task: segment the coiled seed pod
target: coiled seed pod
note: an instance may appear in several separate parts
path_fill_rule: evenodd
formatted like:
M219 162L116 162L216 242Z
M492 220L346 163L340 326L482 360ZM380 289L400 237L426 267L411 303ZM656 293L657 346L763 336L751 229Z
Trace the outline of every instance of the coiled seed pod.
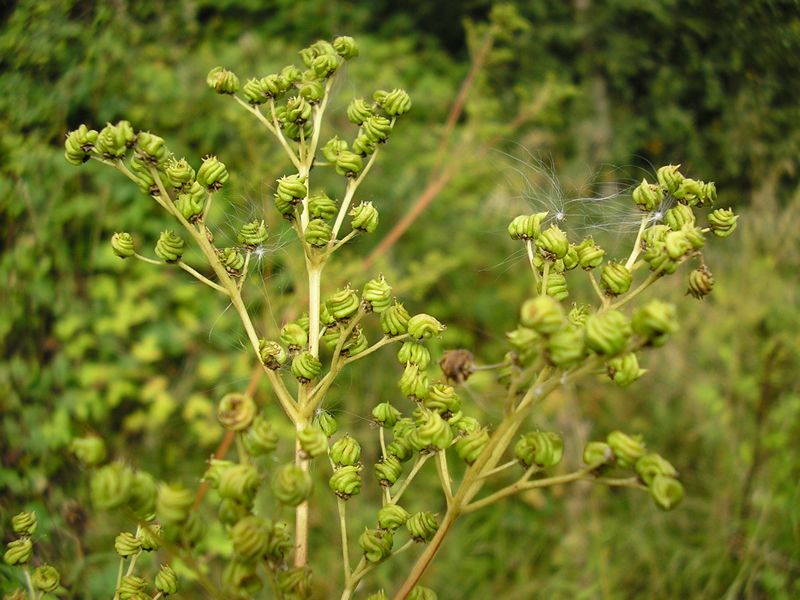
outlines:
M308 191L306 183L306 177L296 174L281 177L277 181L277 187L275 197L294 205L307 196Z
M335 200L332 199L323 192L313 194L309 198L309 213L312 218L318 218L326 220L330 219L338 212L338 206Z
M331 295L326 301L325 304L330 314L335 320L340 321L348 319L356 313L359 307L359 299L357 294L348 286Z
M688 280L688 288L687 293L697 299L702 299L712 291L715 282L712 273L705 265L701 265L700 267L690 272Z
M12 541L7 544L5 553L4 554L4 560L7 564L12 566L17 565L24 565L29 561L32 554L32 543L30 537L25 536Z
M414 341L405 341L398 352L397 357L400 363L404 365L410 364L414 364L423 370L427 368L430 363L431 358L430 351L421 343Z
M123 558L127 558L139 552L141 547L141 542L135 535L129 532L123 532L116 536L114 544L115 550L118 555Z
M183 254L185 245L184 241L172 229L162 232L155 247L155 254L164 261L169 263L173 263L180 260Z
M78 166L89 160L93 148L98 138L98 132L94 130L90 130L86 125L82 124L78 129L70 132L67 136L65 143L65 159L72 165Z
M614 358L607 363L607 374L612 381L621 387L626 387L641 377L647 371L640 368L636 354L632 353L628 353Z
M428 409L439 413L445 419L458 412L461 408L461 400L452 386L442 383L438 383L431 386L428 391L427 397L424 401L424 406Z
M615 457L611 447L605 442L594 441L588 443L585 448L582 457L583 461L588 465L594 467L599 467L614 461Z
M324 96L324 87L321 81L304 81L301 85L298 91L299 95L312 105L318 104Z
M94 436L88 436L86 437L73 439L70 444L70 449L79 460L87 466L96 466L102 463L106 458L106 449L105 444L101 438Z
M405 524L408 531L413 539L418 542L427 542L431 540L437 532L439 525L436 517L433 513L426 511L421 511L411 515Z
M340 58L332 54L321 54L313 59L311 66L311 68L318 77L323 78L328 78L337 70L341 62Z
M583 359L586 354L586 348L583 328L575 326L568 326L550 336L547 341L547 359L555 366L562 368L568 368L577 364Z
M354 98L347 107L346 113L348 120L357 125L362 125L367 119L375 114L372 105L365 101L364 98Z
M392 129L392 125L390 120L381 116L372 116L367 118L362 125L362 129L365 135L374 143L382 143L387 140Z
M222 575L222 580L225 590L230 592L239 596L243 595L251 597L261 590L263 584L257 571L257 562L245 562L234 559L227 564Z
M536 241L536 244L547 260L561 259L565 256L569 248L569 242L567 238L566 233L556 226L553 225L539 235Z
M638 459L644 455L646 447L640 436L631 436L619 431L613 431L607 437L607 442L617 460L618 465L624 467L629 467L634 465Z
M391 487L399 478L402 473L402 464L399 458L390 454L377 462L374 467L376 477L382 487Z
M137 537L140 541L141 549L146 552L156 551L160 547L162 531L161 526L158 524L150 522L139 530Z
M240 520L232 527L230 536L232 541L234 551L241 559L246 560L260 559L264 556L267 550L272 527L271 523L260 517L251 515Z
M640 185L633 190L632 197L634 202L642 211L649 212L654 211L661 203L663 196L663 191L660 185L652 184L648 183L646 179L643 179Z
M205 188L195 181L189 186L187 191L178 194L175 204L177 209L186 220L193 223L198 221L202 215L205 207L206 202L207 192Z
M37 526L37 518L35 512L20 512L12 517L12 528L15 534L20 535L30 536L35 533Z
M672 231L680 231L685 225L694 226L695 222L695 216L692 208L684 204L678 204L665 212L665 223Z
M245 259L241 252L236 248L230 247L228 248L224 248L220 256L221 261L227 272L233 275L240 275L244 269L245 263Z
M159 519L165 523L183 523L188 519L190 510L194 502L194 494L183 485L179 483L173 484L162 483L158 489L158 495L156 505L156 509Z
M418 421L418 426L416 430L417 440L412 440L412 443L416 443L422 448L434 448L438 450L444 450L449 446L453 439L453 432L448 424L439 413L428 410L423 410Z
M396 303L380 314L380 321L381 327L384 333L389 336L397 336L407 333L410 316L402 304Z
M576 326L580 327L584 326L591 312L591 307L587 304L577 304L576 302L570 310L567 316L570 323Z
M357 44L353 38L348 36L339 36L334 39L332 44L337 53L343 58L347 60L356 57L359 53L359 49Z
M674 478L662 475L656 475L649 486L649 491L653 500L658 507L663 510L671 510L677 506L682 501L684 494L684 490L682 484Z
M550 335L561 329L565 324L566 321L563 306L553 298L545 295L546 296L538 296L529 299L522 305L520 313L520 321L524 326L533 330L542 335Z
M361 466L349 465L336 469L329 480L329 487L337 496L345 500L360 493L362 482L360 474Z
M337 154L335 162L335 169L337 174L350 178L356 178L363 169L364 166L362 158L359 154L346 150L342 150Z
M544 468L552 467L559 463L563 455L563 440L558 434L551 432L545 432L537 431L522 435L514 449L515 456L525 468L535 465Z
M336 420L329 411L322 409L318 409L315 414L313 422L328 438L332 437L338 430L338 424Z
M202 163L196 174L196 179L199 184L210 191L215 191L220 189L229 180L229 175L225 164L218 160L215 156L211 155L204 158Z
M414 454L415 450L408 437L397 437L387 445L387 454L397 457L402 462L408 461Z
M289 352L293 354L306 347L308 343L308 333L301 325L295 322L287 322L281 329L280 338L280 342L288 348Z
M251 505L256 492L261 482L256 467L250 464L234 464L222 471L220 478L218 490L221 497L234 500L248 506Z
M545 294L551 297L558 301L562 301L569 297L569 292L566 278L562 273L550 272L546 284ZM536 289L537 293L541 294L543 281L537 282Z
M304 232L305 240L311 245L315 247L322 247L328 244L331 240L332 232L330 225L323 220L314 218L310 220Z
M263 244L268 239L268 233L266 225L264 221L254 220L242 226L237 236L238 242L251 250Z
M337 466L351 466L357 464L361 456L361 447L357 440L348 434L339 439L331 446L329 455L332 462Z
M262 83L263 79L251 78L246 81L242 88L242 92L247 102L254 106L260 105L266 102L269 98L270 94L266 86Z
M221 399L218 407L217 416L220 423L225 429L232 431L242 431L250 427L257 412L257 406L251 397L240 393L228 393Z
M408 600L438 600L438 596L432 589L422 586L416 586L411 592L408 597Z
M632 272L624 265L620 263L610 262L602 267L600 282L607 295L614 297L625 293L630 289L632 281Z
M239 90L239 79L234 73L220 66L212 68L207 77L207 83L216 93L223 94L233 95Z
M363 157L368 156L374 153L378 145L365 135L361 135L357 136L353 142L352 147L353 152Z
M136 471L133 475L129 497L127 501L128 508L137 516L142 519L146 520L150 519L154 515L157 495L157 485L155 479L148 473L141 471Z
M133 129L131 125L128 121L122 120L115 125L107 124L99 133L94 144L95 148L104 158L111 159L124 157L128 150L134 145L136 137Z
M244 504L235 500L228 498L223 498L218 507L218 515L220 522L226 525L233 525L243 518L250 514L250 508Z
M285 109L284 123L288 124L292 123L298 125L303 125L312 118L312 106L302 97L296 96L288 99Z
M660 185L664 188L671 194L675 194L680 186L684 178L682 174L678 170L681 165L669 165L660 167L657 171L657 179Z
M217 459L212 457L208 462L208 466L202 478L202 481L207 482L212 488L217 489L219 486L223 473L229 468L237 464L229 460Z
M417 340L428 339L435 335L439 334L445 330L445 326L432 316L427 314L421 313L410 318L408 322L408 333Z
M371 202L363 202L352 208L348 214L351 216L351 227L355 230L361 231L367 233L371 233L375 231L379 223L379 214L377 210Z
M272 491L276 498L282 503L289 506L296 506L303 502L310 494L312 487L312 481L308 473L296 465L290 463L281 467L277 472L272 482Z
M646 485L650 486L654 478L659 475L668 477L677 478L678 474L674 466L658 454L652 453L644 455L637 460L635 465L635 469L640 478Z
M156 590L165 596L177 593L178 587L178 583L177 576L173 569L168 565L161 565L154 582L155 584Z
M242 437L245 448L250 456L262 456L271 453L276 449L279 437L271 423L261 415L255 417L252 423Z
M576 246L579 264L581 268L588 271L601 265L606 252L601 247L597 245L591 237L586 237L580 244Z
M57 590L60 584L60 573L53 567L47 564L36 568L31 577L31 582L36 589L45 592L53 592Z
M681 182L678 188L673 194L678 201L689 206L702 206L704 199L704 186L703 182L688 178L684 178Z
M390 531L382 529L366 529L364 533L360 536L358 541L361 548L367 561L374 563L380 562L391 554L393 543L393 536Z
M317 377L321 370L321 362L308 351L302 351L294 357L291 367L292 373L296 379L302 383L307 383Z
M374 99L383 109L389 116L398 116L404 114L410 110L412 105L411 100L407 92L402 89L395 89L389 92L379 90L374 93Z
M400 411L398 410L388 402L384 402L375 406L372 411L372 415L375 421L383 427L389 428L393 427L401 415Z
M731 209L717 209L710 213L708 217L708 224L715 236L722 238L731 235L737 226L738 216L734 214Z
M676 307L672 304L656 300L652 300L634 312L632 323L633 331L645 339L650 346L662 346L671 334L677 331L676 312Z
M537 238L541 233L541 222L547 215L546 211L529 215L519 215L512 220L507 229L510 237L515 240L532 240Z
M466 434L456 441L455 448L458 456L470 466L474 463L489 443L489 432L485 429L480 429Z
M391 306L392 291L382 274L379 278L370 280L364 285L362 296L362 302L366 310L381 313Z
M146 592L147 582L141 577L134 575L126 575L121 578L120 584L117 590L120 600L144 600L150 597Z
M318 427L314 425L308 425L297 431L297 438L301 448L308 458L315 458L328 452L328 443L326 434Z
M113 463L100 468L93 473L90 483L90 493L94 506L101 510L109 510L118 508L126 503L130 495L133 479L133 473L130 468L120 463Z
M184 158L177 160L173 158L167 161L165 172L168 182L174 189L179 190L187 189L194 182L195 176L195 171Z
M135 255L135 246L134 241L130 233L124 232L114 233L111 238L111 246L115 255L122 259L129 258Z
M428 377L425 372L420 370L418 366L413 364L408 364L405 369L398 383L399 388L404 395L411 399L423 400L427 395L429 383Z
M394 503L390 503L382 507L378 512L377 519L379 528L386 530L394 531L405 524L410 515L404 508Z
M277 370L286 362L287 356L286 350L281 345L274 341L270 341L262 339L259 342L259 356L266 367L272 370Z
M598 354L612 356L623 351L632 332L630 322L624 314L615 310L592 314L588 319L585 326L585 341L588 349Z
M692 250L692 245L687 234L683 231L669 231L664 238L664 249L671 260L677 261L679 260Z

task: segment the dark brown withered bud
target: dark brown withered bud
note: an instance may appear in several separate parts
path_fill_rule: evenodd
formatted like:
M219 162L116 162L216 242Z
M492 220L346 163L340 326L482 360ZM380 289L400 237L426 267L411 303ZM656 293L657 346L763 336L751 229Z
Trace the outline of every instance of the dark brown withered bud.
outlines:
M465 382L475 370L474 359L472 353L464 349L453 349L445 352L439 363L439 367L448 381L459 384Z

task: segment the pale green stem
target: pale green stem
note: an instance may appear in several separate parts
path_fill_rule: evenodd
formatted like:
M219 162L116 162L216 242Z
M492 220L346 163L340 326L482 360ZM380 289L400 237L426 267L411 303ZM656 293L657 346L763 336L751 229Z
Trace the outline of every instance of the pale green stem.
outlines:
M274 134L287 153L296 169L300 171L302 164L294 152L289 145L278 122L275 107L274 99L271 98L269 103L273 126L274 128Z
M229 295L228 289L208 279L193 268L181 260L179 260L176 264L182 269L194 277L201 282L210 287L226 295Z
M252 252L248 251L245 257L245 262L242 269L242 273L239 279L238 284L238 289L241 290L247 277L248 273L249 264Z
M125 559L124 558L120 558L117 575L115 589L115 593L113 599L116 600L119 598L119 587L120 587L123 575Z
M153 596L151 600L159 600L162 598L163 594L162 592L157 592L155 596Z
M525 244L529 262L531 268L533 273L535 282L538 287L541 277L535 265L534 258L535 260L535 253L532 240L526 240Z
M382 457L387 457L388 455L386 447L385 438L384 428L382 425L379 429L379 433L380 445L382 453Z
M631 252L625 264L626 268L630 269L641 251L641 239L649 221L649 213L643 217Z
M31 600L38 600L38 595L33 585L29 567L26 564L23 568L23 571ZM121 571L122 565L120 565L120 575ZM120 586L118 582L117 587Z
M341 536L342 554L345 586L346 588L350 587L350 583L351 573L346 520L346 501L341 498L337 498L337 505L339 516L339 520Z
M241 433L237 432L235 435L235 443L237 451L237 454L240 464L249 464L249 456L245 446L243 438Z
M325 254L326 258L330 256L337 250L355 237L360 233L360 230L354 229L343 238L335 243Z
M361 359L386 345L407 339L411 335L407 334L401 334L403 335L391 337L387 336L382 338L377 342L360 353L346 358L343 362L343 366Z
M345 195L336 218L332 231L331 239L336 241L339 231L348 212L350 204L355 193L361 183L372 167L379 152L377 148L370 157L367 163L357 179L349 179L346 188Z
M155 265L160 266L164 266L164 262L146 257L137 253L134 253L134 258L135 258L146 263Z
M481 475L480 478L487 478L519 464L518 460L514 459L505 463L486 472Z
M651 273L639 286L622 297L614 303L609 306L612 310L620 307L636 297L640 294L661 277L661 273Z
M401 546L390 554L385 560L380 563L369 563L363 559L356 568L351 577L351 584L354 588L363 577L378 566L384 564L401 553L414 546L415 541L412 539L407 541ZM349 593L346 597L343 593L342 599L349 598L353 590L351 588Z
M537 488L548 487L585 479L591 470L584 469L565 475L557 476L531 481L529 481L524 477L517 482L479 500L469 503L463 507L463 512L468 513L481 509L511 495L524 491Z
M314 267L309 264L308 273L309 297L309 342L311 354L315 357L319 357L320 320L321 298L321 282L322 266Z
M453 500L452 486L448 468L446 454L445 450L441 450L436 453L437 473L444 493L447 505L450 506Z
M430 454L420 454L418 457L407 478L403 482L397 492L392 498L391 503L396 504L400 499L416 475L425 463L432 455Z
M541 283L541 288L540 295L543 296L547 295L547 286L549 274L550 266L550 260L545 260L543 268Z
M212 205L213 193L209 191L207 194L207 199L202 214L201 219L204 223L206 221Z
M138 559L142 553L141 549L135 554L131 557L130 562L128 568L126 572L126 576L132 575Z

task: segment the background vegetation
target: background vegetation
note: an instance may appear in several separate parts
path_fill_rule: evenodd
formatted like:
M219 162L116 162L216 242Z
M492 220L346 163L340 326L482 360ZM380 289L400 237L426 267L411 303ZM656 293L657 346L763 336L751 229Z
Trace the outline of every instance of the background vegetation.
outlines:
M335 285L363 281L379 272L449 326L440 347L472 347L481 362L496 362L520 301L530 292L530 276L504 232L509 219L532 206L566 210L568 226L611 238L632 225L623 204L566 201L616 190L672 161L693 177L716 180L721 205L742 213L735 239L713 258L717 287L702 304L687 297L677 280L672 294L685 311L681 332L667 348L649 356L648 375L627 391L599 382L563 393L543 407L540 422L562 432L574 456L586 438L618 428L639 432L679 468L688 496L680 510L663 515L638 493L581 486L520 497L460 524L425 580L443 598L775 598L800 598L800 291L800 246L794 229L800 220L800 4L793 0L703 0L523 2L493 10L490 0L459 2L184 0L169 3L20 0L0 8L0 342L3 359L0 369L0 531L7 542L10 516L26 507L40 514L36 559L58 565L72 598L107 598L117 569L112 540L120 524L89 509L86 476L64 449L72 437L93 431L104 436L113 454L162 477L195 483L223 434L214 417L215 402L226 392L253 386L260 401L272 401L265 382L255 380L238 325L221 301L178 272L119 262L106 242L114 230L134 230L153 243L167 222L136 189L105 169L74 170L62 159L64 133L82 122L101 124L123 118L159 134L194 163L212 150L228 164L234 179L211 219L224 239L249 217L266 218L272 227L271 247L249 292L270 333L299 311L292 298L297 272L271 202L273 181L286 169L277 149L234 105L208 91L203 79L210 68L221 63L245 77L270 72L311 41L341 33L357 36L363 51L337 84L342 91L365 94L380 86L403 85L415 103L365 184L365 197L379 205L383 222L376 235L356 241ZM381 397L395 396L399 366L387 351L337 389L330 409L363 440L371 439L368 424L358 418ZM328 526L334 508L321 501L311 531L321 597L326 597L324 574L339 556ZM426 210L400 237L388 234L413 205ZM16 573L1 566L0 590L14 589ZM470 388L485 411L494 411L478 380ZM344 100L334 105L334 128L345 128ZM378 570L377 585L397 583L398 572ZM436 501L420 496L420 507Z

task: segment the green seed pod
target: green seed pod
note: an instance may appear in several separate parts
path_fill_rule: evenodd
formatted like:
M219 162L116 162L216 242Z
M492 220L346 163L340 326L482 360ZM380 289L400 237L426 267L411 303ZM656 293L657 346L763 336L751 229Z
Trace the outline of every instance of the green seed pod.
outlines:
M365 135L363 134L357 136L353 142L352 147L353 152L363 157L373 154L377 148L377 143L373 141Z
M243 435L242 440L247 451L252 456L262 456L271 453L276 449L279 438L278 434L270 422L262 416L258 414L254 419L251 425Z
M666 251L665 244L662 243L660 248L651 248L644 253L643 258L649 265L652 272L667 275L674 273L679 265L679 262L670 258Z
M537 296L529 299L522 305L520 315L520 321L522 325L533 330L538 333L545 336L550 335L563 328L566 322L564 310L561 304L552 297L546 295L544 296Z
M321 54L313 59L310 67L316 75L321 78L327 78L333 75L340 65L342 60L333 54Z
M682 484L677 480L671 477L663 475L655 475L649 487L650 494L653 500L658 507L663 510L671 510L677 506L682 501L684 494L684 490Z
M195 171L184 158L177 160L172 158L167 161L165 172L168 182L174 189L179 190L187 189L194 182L195 176Z
M122 158L135 143L136 136L131 124L127 121L122 120L115 125L108 124L99 132L94 145L95 149L106 159Z
M557 367L565 369L576 365L586 356L586 348L583 329L578 326L569 326L551 335L547 341L547 357L550 363Z
M335 136L328 140L322 147L322 153L326 160L332 163L335 163L339 154L344 151L348 151L348 143L337 136Z
M398 386L403 394L410 399L422 400L427 396L429 383L427 375L424 371L420 370L418 366L414 364L408 364L405 368L403 374L398 382Z
M410 515L404 508L394 503L390 503L382 507L378 512L377 519L379 528L384 530L395 531L406 523Z
M605 255L605 251L597 245L591 237L586 237L580 244L575 247L578 255L579 264L583 269L588 271L597 267L601 264Z
M12 528L15 534L20 535L30 536L35 533L37 526L37 518L35 512L20 512L12 517Z
M121 578L120 584L117 590L120 600L145 600L151 596L146 592L147 582L141 577L133 575L126 575Z
M287 356L286 351L278 342L261 339L259 341L259 355L262 362L266 367L272 370L277 370L286 362Z
M577 304L576 302L570 310L567 316L569 322L574 325L580 327L584 326L591 312L591 307L587 304Z
M168 565L161 565L159 570L155 578L155 587L158 592L165 596L175 594L178 589L178 583L177 576L173 569Z
M424 406L428 409L437 412L446 420L461 409L461 400L452 386L442 383L438 383L431 386L428 391L427 397L424 401Z
M96 466L105 461L107 455L105 444L101 438L94 436L88 436L86 437L73 439L70 444L70 450L78 459L87 466Z
M237 235L238 242L250 250L252 250L266 242L268 235L266 224L263 220L254 220L242 226Z
M433 513L426 511L421 511L411 515L406 522L406 527L412 538L417 542L427 542L431 540L437 532L439 525L436 517Z
M295 322L289 322L282 327L280 335L280 342L288 348L289 352L293 354L306 347L308 343L308 334L302 326Z
M629 467L634 465L638 459L644 455L646 447L640 436L631 436L619 431L614 431L607 436L607 442L617 460L617 464L622 467Z
M389 307L380 314L380 322L383 332L388 336L396 336L405 334L408 330L408 324L410 320L410 316L402 304L395 302L395 304Z
M375 92L373 98L383 109L389 116L398 116L404 114L410 110L412 104L408 93L402 89L395 89L389 92L380 90Z
M337 155L335 161L335 169L338 174L350 178L356 178L363 169L364 166L362 158L359 154L346 150L342 150Z
M436 412L428 410L423 410L418 421L418 426L416 430L418 444L423 448L434 448L438 450L443 450L447 448L453 440L453 433L447 422Z
M357 44L353 38L348 36L339 36L334 39L332 44L337 53L346 60L351 59L359 55L359 49Z
M560 462L563 455L563 440L557 433L536 431L522 435L514 449L515 456L525 468L535 465L542 468L546 468L554 466Z
M422 586L416 586L411 592L408 597L408 600L438 600L438 596L432 589Z
M319 81L305 81L300 86L298 91L299 95L312 105L318 104L325 95L323 83Z
M218 507L218 515L220 522L226 525L233 525L250 514L250 507L235 500L227 498L223 498Z
M217 459L212 457L208 462L208 466L202 478L202 481L206 482L214 489L218 488L223 474L226 470L235 465L237 463L227 460Z
M671 260L676 261L683 257L692 250L692 246L687 235L684 231L671 231L665 236L664 245L664 249Z
M315 247L323 247L329 243L332 235L331 227L323 219L311 219L304 233L305 238L308 243Z
M643 456L638 459L635 464L635 469L641 480L648 486L652 485L653 479L657 476L664 476L673 478L677 478L678 474L674 466L658 454L650 453Z
M301 80L302 74L298 68L294 65L287 65L281 70L279 75L281 79L285 81L287 88L291 84Z
M395 439L387 445L387 454L397 457L402 462L406 462L413 456L415 451L408 438L409 437L404 437Z
M193 223L199 220L203 213L206 203L207 192L200 184L194 181L187 192L178 194L175 205L178 210L186 220Z
M222 67L216 66L207 74L207 83L209 87L219 94L224 94L233 95L239 90L239 79L234 73Z
M370 280L364 285L362 296L362 304L367 311L373 311L377 313L381 313L391 306L392 301L391 298L392 291L382 274L379 278Z
M646 340L648 344L657 347L663 345L671 334L678 330L675 305L657 300L652 300L634 312L632 322L633 331Z
M708 217L708 224L715 236L722 238L731 235L737 226L738 215L735 215L731 209L717 209L710 213Z
M658 183L670 193L674 195L680 186L684 178L682 174L678 170L681 165L668 165L660 167L657 171L657 177Z
M563 301L569 296L569 292L565 276L563 274L555 272L550 272L547 281L546 295L551 297L559 301ZM541 293L541 282L539 282L536 287L537 293Z
M569 242L567 238L566 233L556 226L553 225L539 235L536 241L536 245L541 251L546 259L551 260L560 259L564 257L569 249Z
M372 415L375 421L383 427L389 428L393 427L401 415L400 411L398 410L387 401L379 404L374 407L372 411Z
M157 485L155 479L148 473L141 471L134 472L129 497L127 503L129 509L136 515L142 519L149 520L154 516L156 504L157 490Z
M220 400L217 412L217 417L222 427L230 431L243 431L250 426L258 411L257 406L251 397L247 395L239 393L228 393Z
M189 516L190 510L194 502L194 494L183 485L179 483L173 484L162 483L158 489L158 495L156 505L156 509L159 519L165 523L172 523L176 524L185 522Z
M506 333L506 337L509 343L519 354L522 361L527 362L529 358L537 357L543 338L533 330L525 327L520 327L512 331Z
M289 550L293 548L294 544L286 522L281 521L274 524L267 553L267 557L278 563L283 562Z
M133 479L133 473L131 469L121 463L113 463L100 468L93 473L90 483L90 493L93 504L97 509L104 510L116 509L125 504L130 496Z
M456 441L455 448L458 456L469 465L473 464L483 452L488 444L490 439L488 431L482 428L466 434Z
M388 600L388 597L385 592L382 589L378 591L373 593L366 597L366 600Z
M158 524L150 522L145 526L141 527L137 535L142 550L146 552L150 552L158 550L160 546L162 533L161 526Z
M139 132L136 137L135 152L137 158L145 164L160 165L164 163L168 157L168 153L164 139L148 132Z
M302 97L296 96L288 99L285 109L286 109L285 115L283 120L285 124L293 123L299 125L303 125L312 118L312 106Z
M228 468L223 470L220 477L218 490L221 497L237 501L248 506L251 505L256 492L261 482L256 467L250 464L237 464L235 463Z
M705 244L705 237L701 228L690 225L685 225L681 232L684 234L692 249L697 250L701 249Z
M685 225L694 226L695 222L695 216L693 210L689 206L682 204L678 204L665 212L665 223L672 231L680 231Z
M375 232L379 223L379 214L377 210L371 202L363 202L358 205L353 207L348 214L352 217L350 222L352 229L368 233Z
M697 299L701 299L711 293L715 282L712 273L705 265L701 265L700 267L690 272L688 280L688 288L687 293Z
M347 108L346 112L348 120L357 125L362 125L367 119L375 114L373 106L364 100L364 98L355 98L350 103Z
M282 503L289 506L296 506L303 502L310 494L312 487L312 481L308 473L296 465L290 463L281 467L277 472L272 482L273 495Z
M118 555L123 558L127 558L139 552L141 547L141 542L135 535L129 532L123 532L116 536L114 544L115 550Z
M607 364L607 374L612 381L621 387L625 387L637 380L647 371L639 367L637 356L633 353L628 353L612 359Z
M312 132L312 125L310 121L303 124L299 124L291 122L286 122L283 126L284 136L292 140L298 142L302 139L307 140L311 138Z
M361 454L361 447L357 440L348 434L339 439L331 446L329 455L332 462L337 466L350 466L358 464Z
M260 517L251 515L239 520L232 528L230 534L235 554L244 561L261 559L265 554L268 547L271 530L271 523Z
M241 252L236 248L230 247L222 249L221 257L221 261L227 272L233 275L240 275L244 269L245 263L245 259Z
M319 428L313 425L308 425L297 431L297 439L303 451L308 458L315 458L328 452L328 443L326 434Z
M68 133L65 143L65 159L72 165L78 166L89 160L93 148L98 139L98 131L88 129L86 125L82 124L78 129Z
M684 178L681 182L678 188L673 194L678 201L689 206L701 206L704 199L704 186L703 182L688 178Z
M265 103L272 95L263 83L263 80L256 78L250 78L242 87L242 92L247 102L251 105L256 106Z
M32 554L32 543L30 537L26 536L12 541L7 544L5 553L4 554L4 560L7 564L12 566L17 565L24 565L29 561Z
M361 467L354 465L347 465L336 469L329 480L329 487L337 496L345 500L360 493L362 484L360 473Z
M708 182L703 184L702 194L701 199L701 205L707 203L712 205L716 202L717 196L717 192L716 187L714 182Z
M630 322L624 314L615 310L592 314L588 319L585 326L585 341L588 349L600 355L613 356L623 351L632 333Z
M369 346L369 342L362 330L361 327L356 327L353 333L348 338L343 347L342 352L343 356L355 356L366 350Z
M343 321L348 319L354 315L358 310L359 306L359 299L357 293L348 286L339 290L328 298L326 300L325 304L331 316L337 321Z
M579 257L576 245L570 243L567 253L563 258L564 268L568 271L575 269L580 263Z
M306 177L295 174L282 177L277 180L277 188L275 197L294 205L298 204L300 200L306 197L308 190L306 184Z
M418 340L428 339L443 332L447 328L435 318L425 313L421 313L410 318L407 325L410 336Z
M292 362L291 368L293 376L302 383L307 383L316 378L319 374L321 370L321 362L308 351L302 351L295 356Z
M338 430L338 424L336 420L329 411L322 409L318 409L315 414L313 422L328 438L332 437Z
M53 592L57 590L60 584L60 574L55 568L46 564L35 569L31 578L31 582L35 589L44 592Z
M421 343L414 341L405 341L398 352L397 357L399 361L402 365L415 364L422 370L426 369L430 363L431 358L430 351Z
M278 590L282 593L280 597L288 599L291 598L305 599L311 597L311 570L307 567L295 567L290 569L277 572L276 582Z
M267 100L271 98L275 99L279 98L290 89L292 83L294 82L287 78L282 70L281 74L270 74L262 78L259 83ZM296 74L296 80L300 80L301 74L296 68L292 75Z
M613 297L626 293L630 289L632 282L632 272L622 263L610 262L603 266L601 273L600 282L607 295Z
M393 542L393 536L390 531L382 529L367 529L359 538L358 542L364 553L366 560L373 563L377 563L388 557L391 553Z
M263 584L257 571L258 566L258 562L245 562L234 559L226 565L222 575L223 589L237 595L233 597L251 597L256 594L261 590Z
M155 254L164 261L170 263L174 263L181 259L184 251L185 244L182 238L178 236L172 229L162 232L155 247Z
M368 139L374 143L382 143L387 140L392 129L392 124L390 120L381 116L371 116L362 123L362 129L363 133Z
M402 473L402 463L400 458L390 454L381 458L374 466L376 477L382 487L391 487L399 478Z
M634 202L642 211L649 212L654 211L661 203L663 195L663 189L658 185L648 183L646 179L643 179L640 185L633 190L632 197Z
M314 218L318 218L328 220L337 214L338 208L336 201L330 198L323 192L313 194L309 198L309 214Z
M117 233L114 233L111 238L111 246L115 255L123 259L133 257L135 254L135 246L134 241L130 233L124 232Z
M541 233L541 222L547 215L547 211L529 215L520 215L514 218L507 228L508 232L511 238L515 240L531 240L539 237Z
M595 441L587 443L582 456L584 463L592 467L598 467L609 463L615 460L614 454L611 448L607 443Z

